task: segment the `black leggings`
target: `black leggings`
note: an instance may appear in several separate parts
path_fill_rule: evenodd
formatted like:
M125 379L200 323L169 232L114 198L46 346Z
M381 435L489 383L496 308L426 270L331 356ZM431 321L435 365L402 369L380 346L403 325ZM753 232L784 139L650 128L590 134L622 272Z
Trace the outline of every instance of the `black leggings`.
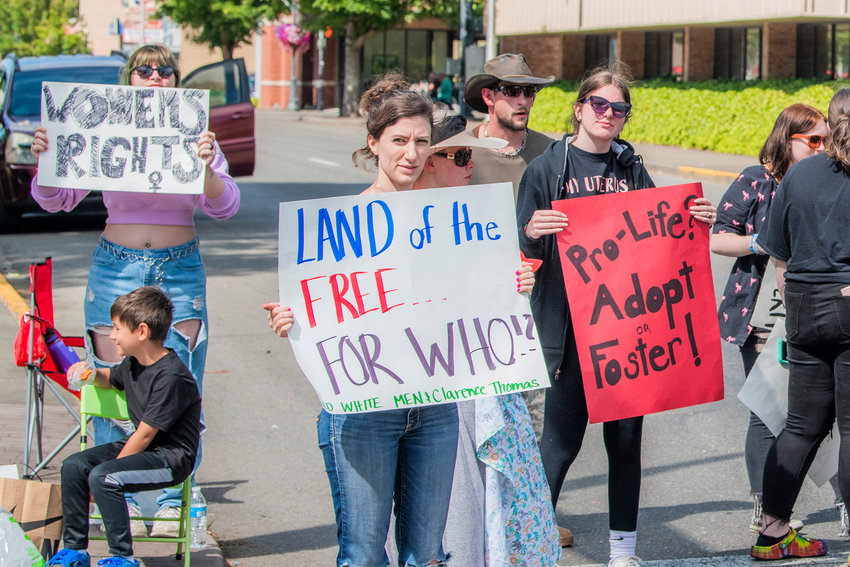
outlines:
M558 497L569 468L579 453L588 422L588 417L585 398L574 335L569 329L564 359L557 379L552 379L552 385L546 392L543 434L540 445L542 462L550 489L553 507L557 506ZM636 531L641 477L641 445L643 416L603 423L603 436L609 463L608 485L610 529L620 531Z

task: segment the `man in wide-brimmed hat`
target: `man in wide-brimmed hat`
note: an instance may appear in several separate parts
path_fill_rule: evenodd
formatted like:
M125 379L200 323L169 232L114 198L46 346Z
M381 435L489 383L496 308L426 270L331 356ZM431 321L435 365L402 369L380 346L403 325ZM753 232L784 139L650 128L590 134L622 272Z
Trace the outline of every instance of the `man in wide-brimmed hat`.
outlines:
M529 116L538 90L554 81L554 77L537 77L533 75L523 55L506 53L485 62L484 73L471 77L465 85L464 99L471 108L488 115L486 122L471 132L479 138L492 137L508 140L508 146L500 150L473 148L473 158L478 165L473 171L472 183L477 184L509 181L513 182L515 198L523 172L530 161L542 153L552 140L546 136L527 128Z
M472 130L472 135L481 138L493 137L508 140L508 145L501 149L472 148L472 159L477 163L472 172L471 184L483 184L510 181L513 185L515 200L521 178L528 164L543 152L553 140L541 133L528 129L528 119L538 91L554 81L554 77L537 77L533 75L523 55L506 53L485 62L484 73L471 77L465 85L464 100L473 110L488 114L486 122ZM537 438L541 437L543 424L544 390L532 390L523 393ZM574 537L568 528L558 526L561 546L573 545Z

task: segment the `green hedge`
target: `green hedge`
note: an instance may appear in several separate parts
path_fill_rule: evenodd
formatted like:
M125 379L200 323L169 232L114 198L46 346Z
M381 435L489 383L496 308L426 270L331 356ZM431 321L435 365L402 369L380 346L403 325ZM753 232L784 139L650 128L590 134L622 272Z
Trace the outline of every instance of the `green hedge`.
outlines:
M756 82L728 81L712 81L688 83L657 79L636 84L632 89L633 113L623 132L623 138L632 141L712 150L718 152L757 156L779 113L788 105L798 102L808 104L826 113L829 101L835 91L850 84L842 81L821 82L812 80L771 80ZM539 93L531 114L530 127L536 130L551 133L562 133L570 129L571 106L577 95L579 83L575 81L560 81L544 89Z

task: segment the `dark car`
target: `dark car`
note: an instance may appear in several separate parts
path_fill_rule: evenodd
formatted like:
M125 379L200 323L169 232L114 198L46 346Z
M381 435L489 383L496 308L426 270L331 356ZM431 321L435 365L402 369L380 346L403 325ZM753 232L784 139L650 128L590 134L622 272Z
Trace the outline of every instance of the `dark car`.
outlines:
M67 56L19 57L8 55L0 63L0 233L18 230L22 213L41 210L30 195L30 182L36 171L36 160L30 150L34 132L40 121L41 81L117 84L126 59L120 55L104 56L77 55ZM202 67L186 75L181 85L210 90L210 130L216 133L216 138L229 162L230 173L235 176L253 174L255 154L254 125L254 109L250 99L248 76L242 59L219 62ZM92 192L78 208L103 207L100 193Z

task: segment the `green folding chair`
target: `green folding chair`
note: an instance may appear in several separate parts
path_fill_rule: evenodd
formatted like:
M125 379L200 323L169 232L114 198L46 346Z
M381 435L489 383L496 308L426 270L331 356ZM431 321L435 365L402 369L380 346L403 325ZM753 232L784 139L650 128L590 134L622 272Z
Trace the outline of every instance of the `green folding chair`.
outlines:
M81 389L81 450L85 450L87 442L86 426L89 419L94 416L126 420L130 420L124 392L113 388L101 388L88 384ZM190 567L191 554L190 549L190 519L191 475L180 485L181 491L180 516L176 518L156 518L157 521L166 521L179 522L178 538L168 537L133 537L134 542L176 543L177 549L175 558L177 561L184 560L184 567ZM153 521L155 517L143 516L137 517L133 516L132 520ZM102 520L100 514L91 514L89 520ZM102 540L107 539L104 535L90 536L89 539Z

